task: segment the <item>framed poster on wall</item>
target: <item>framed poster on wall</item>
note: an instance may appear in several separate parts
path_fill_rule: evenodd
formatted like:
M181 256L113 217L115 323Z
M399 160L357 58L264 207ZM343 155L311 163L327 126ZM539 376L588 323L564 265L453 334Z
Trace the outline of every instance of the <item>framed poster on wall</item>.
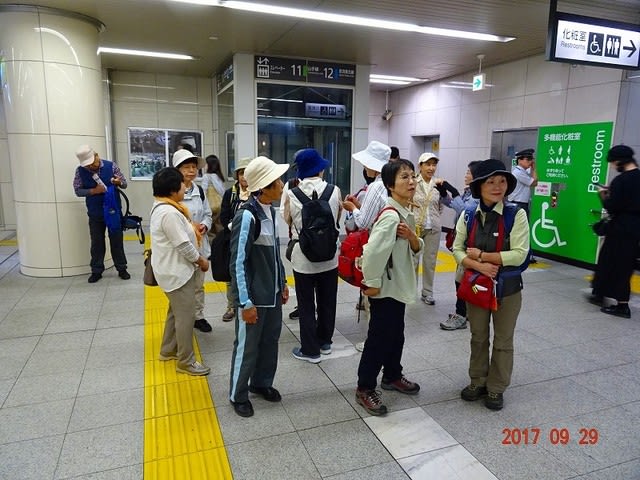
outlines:
M195 155L201 156L203 133L199 131L190 131L159 129L140 127L128 127L130 180L151 180L154 174L162 168L171 165L170 160L177 149L182 145L188 145L192 148Z

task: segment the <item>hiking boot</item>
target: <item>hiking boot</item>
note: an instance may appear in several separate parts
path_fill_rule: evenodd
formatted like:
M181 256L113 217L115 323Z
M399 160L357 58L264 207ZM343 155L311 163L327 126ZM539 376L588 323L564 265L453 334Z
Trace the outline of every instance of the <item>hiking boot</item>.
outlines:
M387 413L387 408L384 404L383 406L380 392L375 390L362 390L359 388L355 392L356 402L364 407L367 412L372 415L383 415Z
M122 279L124 280L128 280L132 277L131 276L127 271L128 270L122 270L118 272L118 276Z
M422 295L422 300L425 304L430 305L435 305L436 302L435 301L434 297L431 295Z
M102 274L100 273L92 273L88 279L88 283L95 283L101 279L102 278Z
M478 400L482 396L487 395L487 390L486 386L480 386L472 383L464 388L461 392L461 399L468 401L474 401Z
M395 390L399 392L404 394L413 395L417 394L420 390L420 386L416 383L409 381L406 377L402 376L402 377L394 381L389 381L383 378L381 384L382 389L387 390Z
M249 385L249 391L254 394L261 395L266 401L273 402L281 402L281 396L277 389L270 387L256 387Z
M493 410L502 410L504 402L503 399L503 393L488 392L487 396L484 403L487 408Z
M444 330L448 330L465 329L467 328L467 318L458 314L454 314L449 316L449 318L443 322L440 323L440 328Z
M228 308L226 312L223 314L222 319L223 322L229 322L235 319L235 309L233 308Z
M321 357L319 354L315 356L307 355L302 353L301 348L302 347L296 347L292 349L292 354L294 358L316 364L321 362Z
M364 350L365 342L363 341L364 342L359 342L355 344L355 349L360 352L362 352Z
M179 373L183 373L196 376L208 375L210 371L210 368L201 363L197 361L195 361L191 364L183 367L178 364L176 367L176 371Z
M297 320L299 319L299 315L298 306L296 306L293 311L289 314L289 319L293 320Z
M254 415L254 411L251 402L248 400L244 402L236 402L230 401L233 407L235 412L240 416L245 417L250 417Z
M332 353L332 345L331 343L327 343L320 346L320 353L323 355L328 355Z
M199 319L194 322L194 328L195 328L203 332L207 333L212 331L212 326L205 320L207 319Z
M627 319L631 318L631 314L630 309L628 303L624 303L600 308L601 312L623 318L627 318Z

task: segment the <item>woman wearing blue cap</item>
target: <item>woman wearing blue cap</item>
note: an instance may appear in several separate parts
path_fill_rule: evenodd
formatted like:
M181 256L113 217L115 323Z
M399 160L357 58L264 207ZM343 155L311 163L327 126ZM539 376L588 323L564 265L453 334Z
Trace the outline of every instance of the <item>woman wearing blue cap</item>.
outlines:
M337 235L330 237L334 245L329 246L327 259L312 258L309 251L303 252L305 245L299 242L295 244L291 253L291 260L295 281L300 327L300 347L296 347L291 351L294 358L313 363L319 363L322 355L330 354L335 324L338 273L337 268L338 260ZM303 204L314 198L327 201L332 214L331 225L336 226L341 216L341 193L339 188L324 181L322 177L324 170L330 165L315 149L309 148L297 152L295 159L297 166L297 174L300 181L297 187L287 191L283 212L284 219L292 228L293 239L301 240L301 235L305 235L303 221ZM331 253L335 245L335 252Z

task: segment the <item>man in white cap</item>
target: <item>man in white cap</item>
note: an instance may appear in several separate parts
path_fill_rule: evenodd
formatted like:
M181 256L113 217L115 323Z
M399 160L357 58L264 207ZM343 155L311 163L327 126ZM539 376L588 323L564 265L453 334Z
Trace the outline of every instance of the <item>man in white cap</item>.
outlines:
M284 268L280 255L275 210L271 204L281 198L284 185L280 177L288 170L289 164L277 164L268 158L261 156L252 160L246 168L244 174L251 197L240 208L235 215L231 226L230 257L231 286L236 308L235 325L236 335L231 363L230 386L230 400L238 416L249 417L254 414L252 405L248 398L249 392L262 396L266 401L277 402L281 400L280 393L272 386L277 367L278 345L282 322L282 305L287 302L289 295Z
M380 174L384 165L390 160L391 148L383 143L376 141L371 141L365 150L360 151L352 155L352 158L362 164L367 170L367 175L376 177L375 181L368 186L363 200L361 206L353 195L348 195L343 203L343 208L350 213L345 220L347 223L352 215L355 226L359 229L369 229L378 213L385 206L387 198L387 191L383 184Z
M95 283L101 279L104 268L104 258L106 249L105 238L106 225L103 208L105 194L110 184L123 189L127 188L127 182L117 164L110 161L101 159L97 153L88 145L81 145L75 152L80 164L76 169L73 182L73 186L76 196L85 198L89 220L89 224L91 243L91 260L90 264L91 272L88 282ZM115 230L109 230L110 249L115 266L121 279L126 280L130 279L130 275L127 271L127 261L123 246L123 233L121 229ZM118 203L120 199L116 196Z

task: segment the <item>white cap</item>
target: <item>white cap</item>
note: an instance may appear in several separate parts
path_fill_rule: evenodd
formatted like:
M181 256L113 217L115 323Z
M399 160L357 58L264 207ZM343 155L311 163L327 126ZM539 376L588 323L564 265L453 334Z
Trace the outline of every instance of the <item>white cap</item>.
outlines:
M195 158L196 160L197 168L201 169L205 167L205 160L202 158L195 155L186 149L178 149L174 154L172 160L172 165L178 169L179 165L190 159Z
M82 145L77 148L76 152L76 156L79 161L81 166L84 167L91 165L95 159L95 153L93 149L88 145Z

